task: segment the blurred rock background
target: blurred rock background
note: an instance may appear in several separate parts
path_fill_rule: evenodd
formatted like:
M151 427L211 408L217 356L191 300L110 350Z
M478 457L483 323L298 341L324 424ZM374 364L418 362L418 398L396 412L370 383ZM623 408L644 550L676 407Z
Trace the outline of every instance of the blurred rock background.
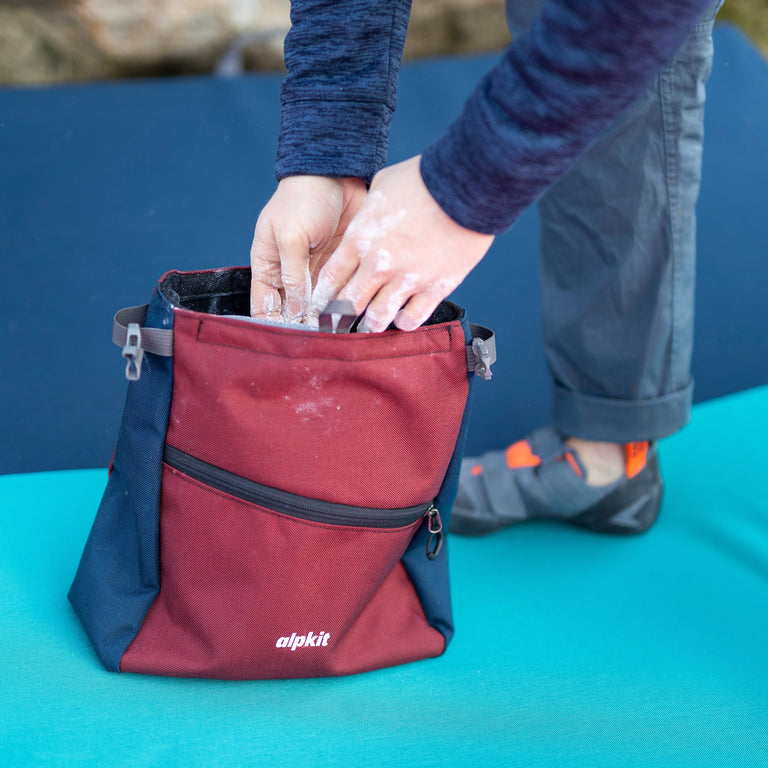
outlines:
M0 0L0 84L29 84L202 73L233 70L242 62L247 70L278 70L283 67L282 44L289 25L290 0L23 0ZM497 50L511 40L504 19L504 0L414 0L405 58ZM727 0L721 15L739 25L768 54L768 0Z

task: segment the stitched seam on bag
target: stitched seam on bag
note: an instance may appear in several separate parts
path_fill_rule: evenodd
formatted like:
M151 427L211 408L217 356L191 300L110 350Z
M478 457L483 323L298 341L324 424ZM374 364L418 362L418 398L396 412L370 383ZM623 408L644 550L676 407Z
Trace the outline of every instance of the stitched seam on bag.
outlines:
M288 333L295 329L286 329L264 323L257 326L260 332L275 337L284 337ZM313 335L319 333L323 336L342 340L351 337L349 336L360 338L362 344L369 334L331 334L314 331L300 331L303 333L312 333ZM436 325L431 326L423 326L407 333L411 335L430 333L434 333ZM198 340L202 329L203 323L218 324L215 319L197 318L198 325L196 333L196 340ZM452 323L456 321L452 321L449 323L445 324L444 330L448 331L449 343L452 342ZM220 316L223 317L231 317L237 319L235 316ZM201 343L212 343L214 342L202 341ZM188 312L193 312L193 310L185 310ZM228 323L223 324L228 327ZM244 326L237 326L241 328Z
M285 329L276 324L262 323L252 323L258 328L259 332L280 337L299 329ZM208 317L188 317L188 319L197 321L198 325L197 334L199 334L203 323L217 324L217 320L224 318L238 320L238 316L230 315L215 315ZM440 325L444 325L449 334L454 324L460 321L453 320L448 322L427 326L422 326L407 333L411 335L422 334L433 332ZM342 339L356 336L361 337L367 337L371 334L332 334L308 330L300 332ZM182 313L189 313L189 315L200 315L201 313L181 307L177 309ZM246 323L251 322L246 319Z
M261 350L255 350L233 345L201 341L200 343L212 346L216 346L240 351L248 353L279 357L284 359L305 360L317 360L332 361L342 364L358 364L368 362L391 359L391 360L404 359L411 357L420 357L450 354L450 350L436 351L428 351L415 353L396 355L389 354L377 357L369 357L349 359L330 357L295 355L283 355L278 353Z
M412 523L395 528L362 526L355 526L340 524L321 523L278 512L226 493L193 478L163 462L163 467L172 473L177 478L229 501L233 501L247 509L252 514L254 509L278 518L307 525L325 530L334 530L345 529L353 531L384 533L398 533L417 525L422 521L421 517ZM429 502L425 502L425 508Z
M328 360L340 363L358 363L381 360L440 355L451 354L454 350L452 328L449 324L444 330L447 331L448 341L448 349L430 350L399 354L388 353L383 355L348 359L330 356L291 354L282 354L271 351L254 349L239 345L201 339L200 334L205 320L199 319L194 342L206 345L238 350L249 353L274 356L286 359L309 360ZM432 328L420 329L409 333L421 333L434 332ZM274 337L284 336L282 333L276 333L267 329L265 332ZM361 344L365 342L361 339Z

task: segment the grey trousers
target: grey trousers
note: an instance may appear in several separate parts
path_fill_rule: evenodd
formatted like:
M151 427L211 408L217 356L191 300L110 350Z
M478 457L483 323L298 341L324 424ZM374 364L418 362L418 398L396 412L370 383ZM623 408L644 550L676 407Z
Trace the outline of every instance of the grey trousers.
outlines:
M541 223L541 271L544 347L554 386L552 424L564 434L588 439L622 442L663 438L684 426L690 418L693 384L690 373L693 338L696 226L695 209L701 178L705 84L712 68L712 22L723 0L714 0L679 52L638 99L596 141L566 176L549 189L539 204ZM544 0L507 0L507 14L513 36L526 28Z

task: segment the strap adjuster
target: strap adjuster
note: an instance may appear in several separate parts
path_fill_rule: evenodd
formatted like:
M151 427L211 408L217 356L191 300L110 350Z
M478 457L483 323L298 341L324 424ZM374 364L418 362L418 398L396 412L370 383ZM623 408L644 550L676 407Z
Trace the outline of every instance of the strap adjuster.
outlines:
M126 342L122 349L122 356L127 359L125 372L126 378L130 381L135 381L140 378L144 352L142 347L141 330L139 323L129 323L127 329Z
M473 371L484 380L489 380L492 378L491 365L494 361L494 357L485 341L477 336L472 339L471 349L474 359Z

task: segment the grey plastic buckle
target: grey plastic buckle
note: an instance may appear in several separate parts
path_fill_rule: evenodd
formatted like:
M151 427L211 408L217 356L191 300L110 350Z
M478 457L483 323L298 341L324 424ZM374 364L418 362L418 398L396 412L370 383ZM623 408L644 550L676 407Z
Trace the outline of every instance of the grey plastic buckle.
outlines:
M487 345L484 340L478 337L473 337L471 346L474 357L474 372L484 380L489 380L492 378L491 365L493 361L492 355Z
M336 333L349 333L356 319L354 307L350 301L342 300L332 300L319 316L319 327L321 331Z
M135 381L140 378L144 352L142 346L141 329L138 323L129 323L127 329L126 342L122 349L122 356L127 359L125 372L126 378L130 381Z

